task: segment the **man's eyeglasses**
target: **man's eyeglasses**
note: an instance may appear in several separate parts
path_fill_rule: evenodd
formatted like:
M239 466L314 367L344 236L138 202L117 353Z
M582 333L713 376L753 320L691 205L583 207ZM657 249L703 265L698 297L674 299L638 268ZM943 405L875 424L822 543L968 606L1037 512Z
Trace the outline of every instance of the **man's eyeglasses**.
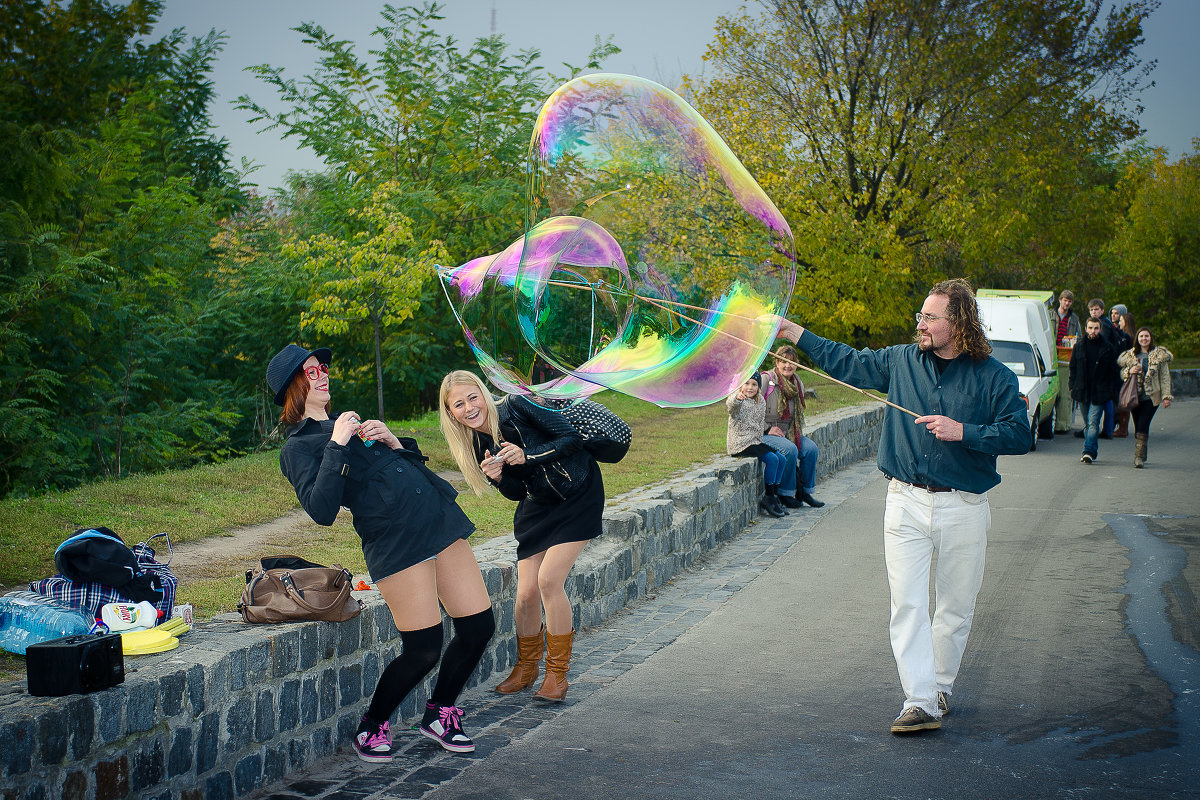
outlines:
M315 366L302 368L303 370L310 380L317 380L322 375L328 375L328 365L322 363Z
M927 314L920 312L916 312L914 316L916 322L919 324L923 321L929 323L934 321L949 318L946 316L939 316Z

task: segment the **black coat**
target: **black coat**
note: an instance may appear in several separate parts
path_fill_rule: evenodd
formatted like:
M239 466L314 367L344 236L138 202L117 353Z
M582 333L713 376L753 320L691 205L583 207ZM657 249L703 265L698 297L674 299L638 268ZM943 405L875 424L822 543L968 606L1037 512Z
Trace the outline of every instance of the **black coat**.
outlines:
M1112 400L1120 385L1115 352L1111 346L1102 336L1094 341L1084 335L1073 347L1069 368L1071 397L1078 402L1093 404L1103 404Z
M541 407L518 395L510 395L497 402L498 425L502 439L520 446L525 454L526 463L522 465L506 465L499 481L491 481L507 499L518 501L529 496L541 503L558 503L582 489L588 475L593 458L583 448L582 437L560 412ZM476 433L474 445L476 458L482 461L485 451L495 454L499 448L490 435Z
M355 436L345 445L339 445L331 439L331 423L339 415L334 415L327 424L309 418L288 430L288 437L280 453L281 470L294 487L300 504L314 521L322 525L332 525L342 505L350 509L355 529L365 542L388 533L411 531L438 530L453 535L469 532L475 528L455 502L458 493L450 484L430 470L414 439L400 438L403 449L392 450L380 441L368 448Z

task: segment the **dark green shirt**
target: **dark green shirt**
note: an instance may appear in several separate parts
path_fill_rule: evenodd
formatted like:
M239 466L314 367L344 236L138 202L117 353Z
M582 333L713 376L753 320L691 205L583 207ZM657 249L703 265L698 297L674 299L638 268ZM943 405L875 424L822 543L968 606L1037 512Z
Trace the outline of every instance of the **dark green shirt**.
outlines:
M954 358L940 375L933 354L922 352L916 344L898 345L877 350L855 350L847 345L827 340L805 330L797 345L830 375L857 387L885 392L889 400L920 415L943 415L963 424L963 439L959 442L942 442L907 414L886 406L878 457L879 468L887 475L909 482L982 493L1000 483L996 462L998 454L1023 454L1029 450L1030 436L1027 407L1018 390L1017 376L993 357L977 362L964 355Z

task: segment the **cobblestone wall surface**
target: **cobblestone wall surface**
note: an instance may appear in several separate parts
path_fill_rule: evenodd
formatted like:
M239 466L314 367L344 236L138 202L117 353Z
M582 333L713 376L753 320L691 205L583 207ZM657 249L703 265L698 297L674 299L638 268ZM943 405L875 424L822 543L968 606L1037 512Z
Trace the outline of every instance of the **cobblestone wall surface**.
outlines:
M0 687L0 800L155 798L178 800L218 800L241 797L347 745L384 666L398 654L400 641L386 606L375 592L362 592L367 609L351 622L248 625L229 614L198 625L172 653L127 659L125 683L104 691L58 698L31 698L21 680ZM608 501L603 535L584 551L566 585L579 630L598 626L631 602L666 583L723 542L738 535L755 517L760 485L756 460L718 457L704 467ZM510 668L516 656L512 612L515 583L515 541L505 536L475 547L497 613L498 629L471 684L489 681ZM819 477L876 452L882 406L848 408L811 420L808 432L821 449ZM431 688L432 677L397 710L398 717L411 720Z
M1172 393L1176 396L1200 396L1200 369L1171 370Z

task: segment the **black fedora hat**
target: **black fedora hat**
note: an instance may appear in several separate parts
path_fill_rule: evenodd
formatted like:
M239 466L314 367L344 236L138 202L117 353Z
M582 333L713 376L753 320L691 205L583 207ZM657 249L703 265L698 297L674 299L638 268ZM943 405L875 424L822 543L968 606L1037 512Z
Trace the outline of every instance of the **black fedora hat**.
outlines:
M331 351L327 348L319 348L311 351L294 344L289 344L276 354L271 360L267 368L266 377L268 385L275 394L274 401L275 405L283 406L286 389L293 377L301 368L304 363L310 356L314 356L322 363L328 365L331 360Z

